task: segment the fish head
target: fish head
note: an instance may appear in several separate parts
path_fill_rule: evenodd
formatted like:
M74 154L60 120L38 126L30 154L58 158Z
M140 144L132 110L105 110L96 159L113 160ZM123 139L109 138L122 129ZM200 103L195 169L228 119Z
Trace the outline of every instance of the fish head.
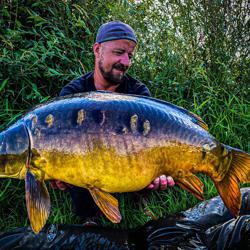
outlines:
M22 169L25 169L26 163L28 158L29 150L29 140L28 133L23 124L18 124L10 127L6 130L0 133L0 178L24 178Z

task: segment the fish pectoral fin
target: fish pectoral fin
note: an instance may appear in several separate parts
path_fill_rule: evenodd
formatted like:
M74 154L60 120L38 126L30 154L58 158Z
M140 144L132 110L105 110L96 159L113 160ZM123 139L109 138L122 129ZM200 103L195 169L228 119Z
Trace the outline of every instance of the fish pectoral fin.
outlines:
M89 190L94 200L97 205L109 220L114 223L118 223L120 222L122 217L121 216L118 205L118 200L110 194L106 192L96 188L89 189Z
M42 229L46 222L50 212L50 205L51 207L49 194L45 184L44 181L37 180L34 174L28 170L27 170L25 179L26 199L26 205L31 226L34 232L37 233Z
M203 190L204 186L202 182L197 176L193 175L192 175L185 178L182 178L174 181L180 186L180 187L190 192L198 198L198 199L203 200L204 198L203 194Z

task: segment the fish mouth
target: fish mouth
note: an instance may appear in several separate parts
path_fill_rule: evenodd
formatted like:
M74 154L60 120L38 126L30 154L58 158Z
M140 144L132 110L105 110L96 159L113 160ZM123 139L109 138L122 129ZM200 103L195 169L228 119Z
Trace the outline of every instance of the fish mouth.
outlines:
M20 155L10 155L4 154L6 155L0 155L0 178L4 178L8 177L9 178L24 179L25 177L26 172L25 159L24 161L25 157L23 154L20 158Z
M6 130L0 133L0 177L17 178L23 178L24 173L23 168L26 168L26 164L29 162L30 152L30 144L29 135L25 124L20 122L10 127Z

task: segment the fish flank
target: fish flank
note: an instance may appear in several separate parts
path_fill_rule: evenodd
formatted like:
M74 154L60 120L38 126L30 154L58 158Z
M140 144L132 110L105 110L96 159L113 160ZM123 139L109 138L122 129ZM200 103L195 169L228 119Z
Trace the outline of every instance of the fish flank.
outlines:
M143 123L143 135L146 136L148 135L151 129L150 122L147 120L146 119Z
M52 127L54 120L54 116L51 114L47 115L47 117L45 118L45 122L48 126L48 128Z
M102 120L101 121L100 126L103 126L105 122L106 118L106 113L105 115L106 112L105 111L101 111L102 116Z
M130 121L130 127L132 132L135 133L137 132L138 122L138 115L137 114L133 114L135 115L131 116Z
M86 111L83 109L82 109L78 111L77 118L77 123L79 126L82 125L82 124L84 121L86 117Z
M35 127L38 121L38 119L37 115L34 115L31 120L31 125L32 129L35 129Z

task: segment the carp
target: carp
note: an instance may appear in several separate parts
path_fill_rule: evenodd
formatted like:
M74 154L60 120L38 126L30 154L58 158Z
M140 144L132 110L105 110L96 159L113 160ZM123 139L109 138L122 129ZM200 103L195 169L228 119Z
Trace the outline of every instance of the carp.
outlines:
M164 174L172 176L179 186L192 193L199 199L203 199L203 182L194 174L202 173L210 177L213 181L223 201L233 216L237 216L241 205L241 198L239 183L250 182L250 155L242 151L220 143L208 131L208 126L200 117L182 108L167 102L152 98L133 95L97 91L56 98L31 110L18 121L0 133L0 178L7 178L25 179L26 203L29 219L33 230L36 234L42 229L49 215L50 209L50 199L44 180L60 180L70 184L88 189L96 203L109 220L115 223L119 223L121 219L118 202L110 193L119 192L133 192L143 189L157 177Z

